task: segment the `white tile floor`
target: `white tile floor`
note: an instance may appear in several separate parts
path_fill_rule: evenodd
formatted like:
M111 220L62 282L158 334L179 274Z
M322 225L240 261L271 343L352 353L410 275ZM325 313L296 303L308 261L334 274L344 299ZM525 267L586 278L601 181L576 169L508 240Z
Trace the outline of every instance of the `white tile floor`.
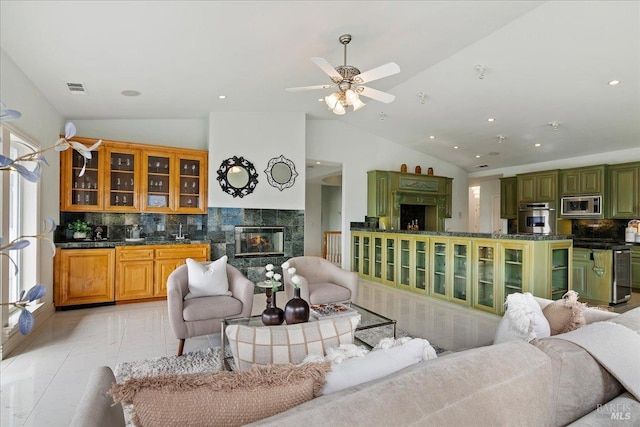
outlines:
M104 365L114 368L118 363L166 355L176 355L178 342L174 337L168 322L166 302L143 303L56 312L51 320L34 332L28 343L0 363L0 423L1 427L24 426L68 426L92 368ZM458 350L491 344L499 317L369 282L362 281L357 303L398 321L398 326L413 336L425 338L445 349ZM220 345L219 334L186 340L185 352ZM260 313L265 307L264 295L255 295L254 314Z

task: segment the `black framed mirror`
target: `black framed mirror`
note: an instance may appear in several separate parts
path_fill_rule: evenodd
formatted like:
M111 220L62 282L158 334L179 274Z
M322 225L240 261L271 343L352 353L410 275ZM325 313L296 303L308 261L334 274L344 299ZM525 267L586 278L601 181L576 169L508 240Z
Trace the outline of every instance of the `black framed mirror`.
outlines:
M258 175L253 163L242 157L234 156L224 160L221 164L217 172L218 176L217 179L223 191L235 197L243 197L253 192L258 182Z
M295 169L295 166L293 162L282 155L278 157L272 158L268 163L265 173L269 184L277 188L281 191L294 185L295 180L298 175Z

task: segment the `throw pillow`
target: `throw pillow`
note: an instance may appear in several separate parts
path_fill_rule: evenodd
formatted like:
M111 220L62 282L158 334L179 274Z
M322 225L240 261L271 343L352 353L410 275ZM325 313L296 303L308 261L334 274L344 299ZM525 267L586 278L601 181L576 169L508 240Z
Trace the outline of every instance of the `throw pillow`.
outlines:
M583 311L587 304L578 302L578 294L574 291L569 291L561 299L549 304L543 309L543 313L549 323L552 336L574 330L586 324L586 322Z
M228 325L225 331L237 370L249 370L254 364L262 365L275 364L301 363L308 354L316 353L324 355L329 347L344 344L353 344L355 330L360 320L361 315L354 315L296 324L265 327L255 327L240 325Z
M202 263L187 257L186 263L188 270L188 282L189 292L184 298L185 300L198 297L217 296L223 295L230 296L227 274L227 256L224 256L210 263Z
M494 340L494 344L497 344L508 341L517 341L522 340L528 342L535 338L544 338L550 336L550 328L549 323L545 317L540 306L531 293L514 293L507 296L506 301L506 311L498 326Z
M109 392L116 403L133 405L133 423L137 426L153 427L210 425L223 426L238 426L248 424L284 411L319 396L325 380L325 374L330 370L330 362L309 364L298 367L291 365L259 367L243 372L223 372L180 375L175 374L152 377L132 378L121 384L115 384Z
M326 376L326 383L322 389L322 395L329 394L392 374L406 367L422 361L426 340L418 339L412 339L405 344L387 349L374 350L361 357L356 357L345 360L339 364L333 364L331 370Z

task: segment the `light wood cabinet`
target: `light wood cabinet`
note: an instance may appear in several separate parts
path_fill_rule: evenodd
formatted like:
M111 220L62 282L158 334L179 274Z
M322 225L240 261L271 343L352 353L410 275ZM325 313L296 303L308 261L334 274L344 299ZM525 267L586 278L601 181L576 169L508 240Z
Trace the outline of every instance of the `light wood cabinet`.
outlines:
M71 211L94 212L99 211L122 212L193 213L207 213L207 185L208 155L207 151L154 146L150 145L112 141L104 141L88 162L85 175L79 178L83 163L82 157L72 150L67 150L61 153L61 166L60 207L61 211ZM88 146L95 143L96 139L82 138L73 139Z
M56 307L113 302L115 297L115 282L114 278L115 264L115 249L68 249L62 250L57 248L54 263L54 302Z
M55 307L115 302L130 302L166 296L166 285L168 277L177 267L185 263L188 257L201 262L209 260L210 244L180 244L176 245L154 245L122 246L106 249L57 249L55 260L54 283Z

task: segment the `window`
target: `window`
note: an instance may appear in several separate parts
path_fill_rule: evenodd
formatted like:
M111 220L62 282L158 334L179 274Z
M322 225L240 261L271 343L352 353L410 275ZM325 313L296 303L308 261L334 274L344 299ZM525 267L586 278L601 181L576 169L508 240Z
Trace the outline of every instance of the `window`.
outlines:
M0 181L2 185L2 207L0 214L2 230L1 234L3 243L7 243L22 235L33 235L39 233L38 202L38 184L29 182L16 173L1 172ZM18 274L15 274L15 267L9 260L3 260L1 270L2 295L9 301L18 300L21 290L27 290L37 283L39 259L38 252L39 242L30 238L31 245L22 250L9 252L12 259L18 267ZM2 154L11 158L15 158L38 149L36 145L12 131L5 126L1 126L0 131ZM30 170L34 165L26 165ZM6 324L6 318L2 322ZM5 144L6 140L10 144Z

